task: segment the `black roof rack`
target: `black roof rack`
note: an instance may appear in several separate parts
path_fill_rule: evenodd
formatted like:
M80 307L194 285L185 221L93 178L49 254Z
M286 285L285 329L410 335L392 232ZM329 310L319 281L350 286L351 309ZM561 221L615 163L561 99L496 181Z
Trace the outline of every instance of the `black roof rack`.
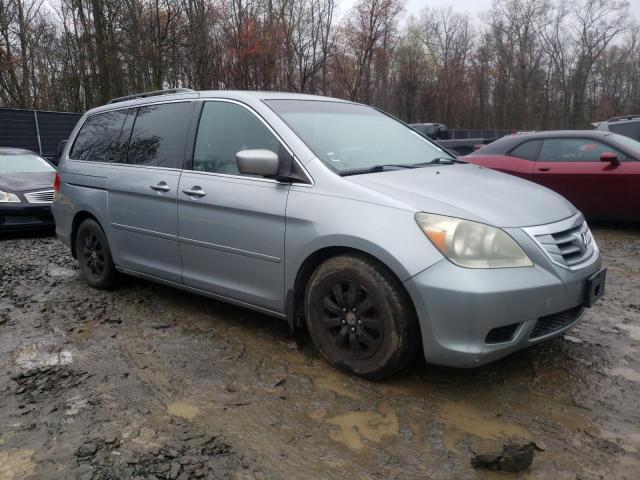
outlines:
M125 96L114 98L110 100L107 104L111 104L135 99L156 96L172 94L183 93L192 93L195 91L187 88L172 88L174 89L169 89L147 92Z
M626 120L631 120L636 118L640 118L640 114L633 114L631 115L625 115L613 117L608 120L609 122L613 121Z

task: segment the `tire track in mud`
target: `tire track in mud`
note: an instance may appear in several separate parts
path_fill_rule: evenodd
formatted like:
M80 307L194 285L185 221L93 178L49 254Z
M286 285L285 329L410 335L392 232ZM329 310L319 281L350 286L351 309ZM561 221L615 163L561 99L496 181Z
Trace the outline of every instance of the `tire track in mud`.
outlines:
M148 388L150 392L155 392L155 396L160 397L161 402L167 406L178 393L172 387L168 377L164 378L160 377L157 373L167 368L158 359L153 357L152 347L147 343L140 340L143 336L143 329L136 327L128 331L120 345L120 350L127 364L135 370L138 377Z
M137 325L126 332L122 347L123 353L135 368L136 374L145 385L159 397L168 413L178 416L189 422L198 424L200 428L220 430L234 439L234 444L241 445L248 455L259 457L262 468L271 470L267 478L322 478L326 473L324 468L317 469L318 459L310 459L309 452L288 451L284 455L279 444L289 445L301 436L292 428L286 428L284 436L273 431L273 423L258 421L264 412L282 411L280 394L277 398L261 397L259 412L252 411L256 401L252 396L250 403L241 398L243 392L235 390L239 385L238 373L226 369L224 378L217 382L218 388L197 392L198 388L176 388L172 380L181 373L172 369L152 351L155 347L147 340L143 340L144 328ZM257 345L248 345L224 338L220 340L226 351L233 342L234 347L222 360L223 364L231 365L241 358L246 361L249 356L256 381L274 363L273 355L261 355L257 359L251 347ZM330 463L344 466L349 465L349 478L370 478L366 470L354 466L349 455L336 453ZM269 393L277 392L277 381L270 379L263 383L274 386ZM288 378L288 363L284 362L280 370ZM278 441L265 443L265 439L275 437ZM304 468L311 461L316 468ZM214 398L204 398L210 393ZM230 327L231 332L238 327Z

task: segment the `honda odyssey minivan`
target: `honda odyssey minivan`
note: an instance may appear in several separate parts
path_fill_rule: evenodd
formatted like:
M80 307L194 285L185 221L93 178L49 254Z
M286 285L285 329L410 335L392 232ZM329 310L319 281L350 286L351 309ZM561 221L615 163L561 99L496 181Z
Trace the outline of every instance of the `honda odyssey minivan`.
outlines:
M292 328L306 328L315 346L331 364L369 379L381 379L403 367L421 350L429 363L472 368L557 335L571 327L604 292L605 275L598 248L581 213L562 197L536 184L458 160L418 132L375 108L338 99L287 93L214 91L200 92L178 89L119 98L86 113L72 134L60 160L53 211L58 235L78 260L83 278L94 288L107 289L117 285L118 273L133 275L250 308L286 320Z

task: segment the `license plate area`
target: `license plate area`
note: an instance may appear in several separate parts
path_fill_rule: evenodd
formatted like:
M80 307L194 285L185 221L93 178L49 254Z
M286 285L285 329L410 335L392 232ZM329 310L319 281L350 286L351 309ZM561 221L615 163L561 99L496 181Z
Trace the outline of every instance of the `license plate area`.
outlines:
M591 308L603 295L605 291L606 273L608 269L604 268L587 278L586 283L584 307Z

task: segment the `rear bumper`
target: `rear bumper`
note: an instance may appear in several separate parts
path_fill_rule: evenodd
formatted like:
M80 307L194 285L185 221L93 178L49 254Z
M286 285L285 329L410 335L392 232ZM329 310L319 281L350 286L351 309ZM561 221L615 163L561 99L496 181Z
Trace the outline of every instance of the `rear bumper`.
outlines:
M0 232L8 232L39 229L46 229L54 227L54 220L51 211L51 205L20 203L15 204L4 204L0 205Z
M421 327L425 358L429 363L457 367L473 367L489 363L515 351L556 336L573 326L583 316L586 279L600 268L601 262L599 256L593 263L575 272L563 269L547 270L537 265L527 268L487 269L467 269L458 267L445 259L404 283L414 303Z

